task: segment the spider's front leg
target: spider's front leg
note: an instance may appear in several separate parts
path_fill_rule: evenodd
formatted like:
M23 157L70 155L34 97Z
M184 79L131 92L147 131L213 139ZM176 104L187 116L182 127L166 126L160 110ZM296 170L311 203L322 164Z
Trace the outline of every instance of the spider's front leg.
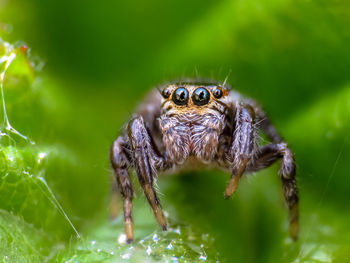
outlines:
M130 164L128 155L126 151L127 144L123 137L118 137L113 143L110 152L110 160L116 176L116 181L123 199L124 223L124 227L127 238L127 242L130 243L134 240L134 232L132 214L132 208L133 190L128 169Z
M165 161L163 157L159 156L156 152L149 133L144 123L143 118L140 116L134 118L129 122L128 129L128 135L130 143L132 153L133 164L137 174L140 183L142 187L148 201L152 208L155 217L157 221L164 231L167 229L167 223L161 207L160 202L158 198L155 190L153 186L154 180L154 176L156 176L158 170L163 169L165 165Z
M231 165L232 169L232 173L231 178L226 188L225 193L225 198L229 198L235 191L238 185L239 181L245 170L251 158L254 151L255 145L256 136L255 132L254 123L255 116L254 109L249 105L244 104L240 104L236 106L235 125L235 130L233 134L233 139L232 144L229 150L227 158Z

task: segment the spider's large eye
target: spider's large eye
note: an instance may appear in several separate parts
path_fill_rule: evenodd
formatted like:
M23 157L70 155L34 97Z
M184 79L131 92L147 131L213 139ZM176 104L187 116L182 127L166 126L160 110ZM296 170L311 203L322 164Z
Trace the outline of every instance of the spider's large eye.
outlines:
M223 92L221 88L215 88L212 92L215 98L219 99L220 98L223 96Z
M192 100L194 104L198 106L202 106L208 103L210 99L210 94L207 89L203 88L197 88L194 92L192 96Z
M189 98L189 94L187 90L185 88L181 87L177 89L176 89L174 93L173 92L172 100L173 100L175 104L182 106L187 104Z
M162 96L166 99L170 97L171 93L170 89L167 88L162 91Z

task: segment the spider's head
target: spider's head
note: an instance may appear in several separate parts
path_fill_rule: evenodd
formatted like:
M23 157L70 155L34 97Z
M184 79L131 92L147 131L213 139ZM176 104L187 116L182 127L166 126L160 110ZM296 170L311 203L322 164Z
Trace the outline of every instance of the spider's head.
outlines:
M216 113L224 114L226 109L226 105L225 101L228 94L228 88L222 85L207 83L182 83L180 84L177 83L173 84L166 85L161 92L164 100L162 104L162 108L163 112L169 115L176 114L187 114L189 113L194 114L203 115L207 113Z

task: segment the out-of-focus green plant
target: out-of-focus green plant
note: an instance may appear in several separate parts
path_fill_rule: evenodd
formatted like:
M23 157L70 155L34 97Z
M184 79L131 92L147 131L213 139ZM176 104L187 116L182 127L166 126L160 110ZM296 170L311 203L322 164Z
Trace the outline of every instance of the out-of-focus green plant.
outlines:
M348 72L350 66L349 3L345 1L270 1L262 3L255 1L150 1L112 1L84 3L80 1L0 1L0 31L7 40L24 39L48 62L38 78L35 70L42 64L20 45L14 46L16 58L8 69L4 81L7 114L11 125L30 140L25 139L6 129L6 122L2 123L0 166L0 254L4 262L38 261L67 262L116 261L142 261L173 260L202 261L225 260L229 262L346 262L350 260L349 211L349 150L350 80ZM261 103L296 154L301 210L301 239L294 244L288 237L288 222L276 166L243 179L235 196L229 202L223 199L223 192L228 175L213 170L158 179L162 203L170 218L172 231L165 233L160 232L141 193L136 196L135 215L136 241L131 247L123 243L123 229L120 216L114 223L108 221L107 209L110 185L109 181L108 148L137 103L152 85L175 78L196 76L211 77L222 80L231 72L228 80L236 90L253 97ZM59 206L61 206L81 235L78 239ZM2 41L0 47L0 57L4 56L6 49Z
M12 261L34 260L38 261L49 255L51 247L61 238L69 236L69 230L72 226L69 220L46 181L47 173L51 167L60 164L71 167L73 161L68 151L58 146L37 145L33 140L23 135L13 127L7 113L8 109L13 112L21 108L23 113L20 120L29 113L30 118L24 119L27 127L32 125L31 120L35 120L34 124L41 122L35 119L36 113L35 109L39 107L47 113L47 109L33 99L32 83L34 79L34 64L28 57L28 48L23 45L17 47L0 39L1 92L0 127L1 134L0 141L0 198L1 220L1 250L3 258ZM38 114L36 119L45 114ZM24 105L29 106L26 110Z

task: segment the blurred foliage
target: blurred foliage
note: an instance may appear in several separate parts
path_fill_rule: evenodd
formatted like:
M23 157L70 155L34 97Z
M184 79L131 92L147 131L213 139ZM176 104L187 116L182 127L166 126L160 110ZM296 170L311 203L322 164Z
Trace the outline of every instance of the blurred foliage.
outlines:
M350 262L349 161L350 95L350 30L350 2L344 0L296 1L235 1L231 0L187 1L82 1L0 0L0 58L4 57L7 49L4 43L14 43L12 52L16 55L6 73L3 83L9 122L16 130L11 129L0 114L1 145L0 162L0 255L2 262L80 262L125 260L130 250L130 261L175 261L174 254L181 261L203 261L206 255L209 262L216 259L229 262ZM122 224L120 216L115 223L108 221L107 211L110 186L108 156L108 148L136 105L153 85L184 76L193 78L198 75L223 80L229 74L229 82L239 91L255 98L263 105L296 154L301 201L301 238L294 244L288 237L287 212L284 205L276 166L243 179L236 195L229 202L222 198L228 175L214 171L205 171L187 175L161 178L159 182L163 206L169 214L173 231L162 233L158 228L141 193L136 198L135 212L136 242L131 247L122 243ZM77 239L63 209L81 234L81 239ZM0 67L2 73L5 65L2 60ZM27 44L15 42L24 39ZM154 242L154 235L161 239ZM171 242L173 249L166 249ZM29 138L19 136L17 131Z

